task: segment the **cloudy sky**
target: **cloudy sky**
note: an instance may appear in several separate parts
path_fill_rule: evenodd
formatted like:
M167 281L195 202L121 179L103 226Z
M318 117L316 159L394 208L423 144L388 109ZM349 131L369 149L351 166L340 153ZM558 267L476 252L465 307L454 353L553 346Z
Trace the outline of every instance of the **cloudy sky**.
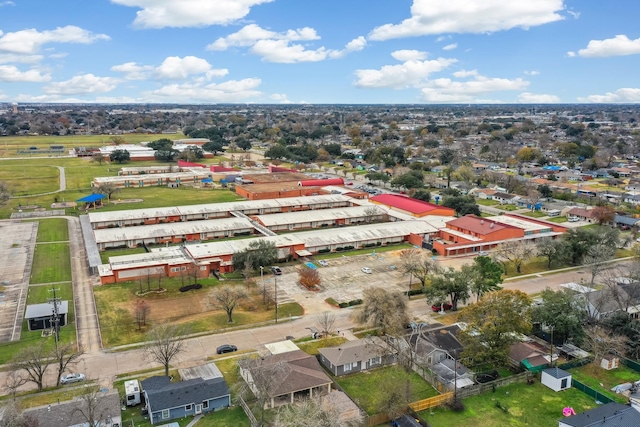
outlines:
M629 0L0 0L0 102L204 103L428 103L640 103L640 0Z

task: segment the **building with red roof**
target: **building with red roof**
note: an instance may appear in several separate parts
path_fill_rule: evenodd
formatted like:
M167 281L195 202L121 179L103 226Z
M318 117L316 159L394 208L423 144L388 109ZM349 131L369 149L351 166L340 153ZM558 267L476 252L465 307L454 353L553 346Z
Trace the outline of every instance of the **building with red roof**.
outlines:
M371 202L387 206L388 207L416 217L422 217L427 215L450 216L455 216L455 210L450 208L405 196L393 194L381 194L369 199Z

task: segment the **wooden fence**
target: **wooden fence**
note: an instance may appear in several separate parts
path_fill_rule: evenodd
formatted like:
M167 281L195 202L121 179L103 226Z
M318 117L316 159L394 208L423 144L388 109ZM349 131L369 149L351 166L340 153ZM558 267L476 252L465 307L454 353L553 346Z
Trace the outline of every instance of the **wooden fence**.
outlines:
M387 414L383 413L379 413L379 414L372 415L367 417L367 427L372 427L389 422L390 420L389 416Z
M454 393L453 392L449 392L440 395L418 401L409 404L409 407L416 412L422 411L430 408L442 405L450 401L453 397Z

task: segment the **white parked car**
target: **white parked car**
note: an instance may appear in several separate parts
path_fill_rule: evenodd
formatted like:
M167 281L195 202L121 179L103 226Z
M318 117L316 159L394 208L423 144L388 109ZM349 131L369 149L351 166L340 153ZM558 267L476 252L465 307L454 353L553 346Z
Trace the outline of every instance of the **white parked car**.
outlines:
M324 267L328 266L328 262L325 260L320 260L319 259L318 264Z
M577 222L581 220L577 217L569 217L568 220L570 222Z
M478 251L478 256L489 256L489 252L485 251L480 251L479 253Z
M85 379L85 375L81 373L70 373L72 374L67 374L62 376L60 379L60 383L63 384L67 384L84 381Z
M370 268L366 267L362 267L361 271L364 273L369 274L373 273L372 272L372 270Z

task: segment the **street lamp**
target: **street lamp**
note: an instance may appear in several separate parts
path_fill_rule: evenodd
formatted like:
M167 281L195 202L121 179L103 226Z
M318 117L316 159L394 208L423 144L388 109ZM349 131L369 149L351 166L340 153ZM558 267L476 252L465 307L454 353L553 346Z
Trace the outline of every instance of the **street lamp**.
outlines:
M261 278L261 284L263 288L263 304L266 303L266 294L264 282L263 275L264 266L260 266Z

